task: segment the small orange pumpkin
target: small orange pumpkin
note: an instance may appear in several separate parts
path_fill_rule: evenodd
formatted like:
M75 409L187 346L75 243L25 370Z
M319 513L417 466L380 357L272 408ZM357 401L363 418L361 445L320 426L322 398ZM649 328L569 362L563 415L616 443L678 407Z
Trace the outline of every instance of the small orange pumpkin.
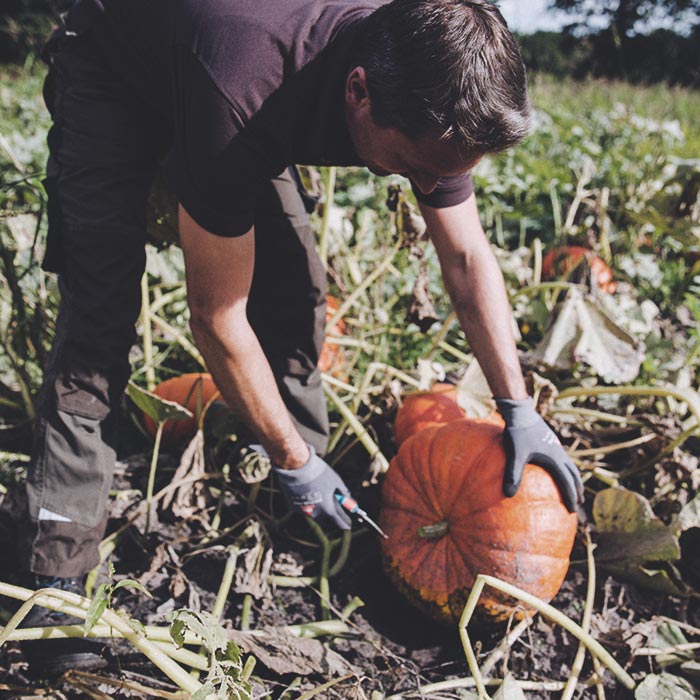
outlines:
M394 426L394 436L397 447L401 445L408 437L426 428L441 425L467 417L464 411L457 402L457 387L451 384L443 383L436 383L430 390L410 392L404 396L402 404L397 411ZM503 421L500 415L495 410L487 417L473 420L480 422L486 422L503 426Z
M320 371L339 378L343 373L345 362L342 346L330 340L326 340L323 345L319 356L318 365ZM340 306L340 300L328 294L326 302L326 322L327 324ZM330 328L329 334L337 336L342 336L346 334L346 325L345 320L341 319Z
M403 402L397 411L394 426L394 434L396 445L400 446L407 438L423 429L465 418L465 414L457 402L457 387L451 384L443 383L436 383L430 390L410 392L403 397Z
M158 385L153 392L159 397L182 405L193 413L193 417L166 421L163 430L161 439L163 446L174 446L191 438L195 435L198 425L199 412L205 409L209 402L220 394L210 374L206 373L186 373L167 380ZM151 437L155 438L158 425L150 416L144 413L144 426Z
M577 517L566 510L554 481L543 468L527 464L518 493L510 499L502 494L502 482L506 459L500 426L465 418L439 427L426 428L407 439L391 462L383 484L380 525L389 537L382 541L383 560L389 575L408 599L425 612L438 620L453 622L459 618L477 575L481 573L497 577L521 588L547 602L557 593L566 575L577 526ZM487 620L500 621L511 615L522 617L526 614L513 599L486 586L481 596L478 610Z
M598 256L590 249L580 246L565 246L552 249L542 258L542 278L546 280L552 280L569 274L573 269L579 265L584 257L588 260L592 275L601 291L611 294L615 292L617 285L613 278L612 269Z

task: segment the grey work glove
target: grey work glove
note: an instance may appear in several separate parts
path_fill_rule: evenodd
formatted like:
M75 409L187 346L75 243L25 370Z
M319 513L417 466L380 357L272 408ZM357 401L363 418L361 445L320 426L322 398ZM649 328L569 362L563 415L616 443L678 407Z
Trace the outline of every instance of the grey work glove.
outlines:
M583 501L583 484L578 470L562 446L558 438L536 411L530 398L518 400L496 398L496 402L498 409L506 424L504 431L504 439L506 451L506 464L503 485L504 496L511 497L515 495L520 485L525 465L531 463L541 466L551 475L560 490L564 502L569 512L574 512L578 503Z
M350 492L338 474L321 458L316 453L312 446L308 445L310 452L309 460L299 469L281 469L273 464L272 468L288 503L294 508L315 519L328 518L343 530L351 530L351 520L349 515L342 507L335 496L336 491L350 497ZM251 445L252 449L269 456L260 445Z

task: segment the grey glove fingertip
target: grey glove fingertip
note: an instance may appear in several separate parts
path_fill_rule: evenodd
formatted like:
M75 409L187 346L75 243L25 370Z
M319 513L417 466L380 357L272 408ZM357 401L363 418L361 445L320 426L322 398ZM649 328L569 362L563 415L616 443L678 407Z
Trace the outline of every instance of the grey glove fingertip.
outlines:
M507 465L503 480L502 489L505 496L509 498L515 496L520 486L522 479L522 473L518 479L515 475L515 466L509 467Z
M578 467L571 462L567 462L566 466L573 477L576 490L577 494L577 502L582 503L584 499L584 494L585 494L583 482Z
M352 525L351 520L348 514L344 511L338 508L335 516L333 519L336 524L340 529L345 530L350 530Z

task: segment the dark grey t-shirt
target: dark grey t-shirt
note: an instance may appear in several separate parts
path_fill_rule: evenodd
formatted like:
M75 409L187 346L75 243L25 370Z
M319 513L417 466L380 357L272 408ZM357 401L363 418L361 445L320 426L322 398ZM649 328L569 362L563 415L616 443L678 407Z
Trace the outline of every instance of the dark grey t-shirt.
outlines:
M355 36L362 31L362 20L388 0L80 0L99 8L101 40L107 52L120 59L114 62L173 122L178 197L189 214L205 229L222 236L242 235L253 225L253 208L259 183L282 172L289 164L361 165L348 134L344 116L344 87ZM451 206L465 200L473 190L470 175L444 179L429 196L415 190L418 200L435 207Z

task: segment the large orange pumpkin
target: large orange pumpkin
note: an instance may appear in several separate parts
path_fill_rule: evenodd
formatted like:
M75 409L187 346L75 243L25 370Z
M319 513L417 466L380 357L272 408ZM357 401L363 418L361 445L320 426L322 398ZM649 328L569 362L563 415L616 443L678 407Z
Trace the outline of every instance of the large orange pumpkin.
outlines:
M542 258L542 277L546 280L552 280L568 274L586 258L599 288L606 293L614 293L617 285L613 278L612 269L590 249L580 246L564 246L552 249Z
M567 511L554 482L545 469L527 464L519 491L513 498L506 498L501 491L506 458L502 441L502 427L466 418L438 427L428 428L407 439L391 463L383 484L380 524L389 537L382 541L383 560L388 573L406 597L425 612L437 619L452 622L459 618L477 575L481 573L497 577L521 588L548 602L558 591L566 575L577 526L577 516ZM512 614L522 617L526 612L516 608L518 602L486 586L481 596L479 609L481 616L493 621L503 620Z
M426 428L441 425L465 418L466 414L457 402L457 387L451 384L443 383L436 383L432 388L426 391L418 391L407 393L403 398L403 402L397 411L394 426L394 436L397 447L401 445L408 437ZM473 419L479 422L487 422L503 426L501 415L495 412L482 419Z
M343 374L345 360L341 346L331 340L326 340L323 345L319 356L318 365L321 372L328 373L338 378ZM340 306L340 300L328 294L327 298L326 315L326 323L328 323ZM346 325L343 319L341 319L332 326L329 332L331 335L342 336L346 334Z
M166 400L175 402L185 407L193 413L193 417L166 421L161 438L163 446L173 446L192 438L197 431L199 414L219 392L210 374L206 373L186 373L164 381L155 388L153 393ZM147 431L152 437L156 435L158 424L149 416L144 413L144 424Z

